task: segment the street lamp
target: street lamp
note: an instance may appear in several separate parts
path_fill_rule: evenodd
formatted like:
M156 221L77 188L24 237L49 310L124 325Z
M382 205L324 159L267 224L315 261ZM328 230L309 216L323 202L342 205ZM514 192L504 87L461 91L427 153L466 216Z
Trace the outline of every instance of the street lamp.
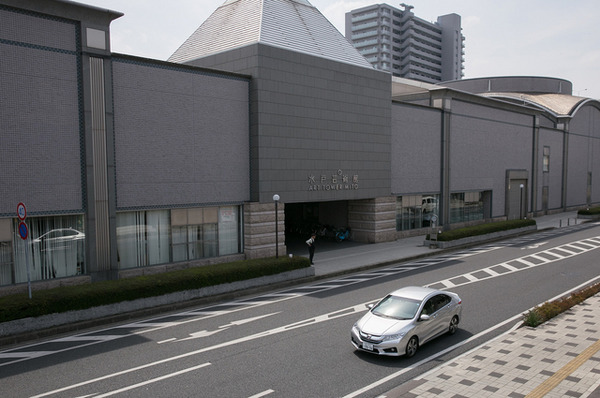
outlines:
M524 184L520 184L520 219L523 219L523 196Z
M278 203L280 199L280 197L277 193L273 195L273 200L275 203L275 220L276 240L276 258L278 258Z

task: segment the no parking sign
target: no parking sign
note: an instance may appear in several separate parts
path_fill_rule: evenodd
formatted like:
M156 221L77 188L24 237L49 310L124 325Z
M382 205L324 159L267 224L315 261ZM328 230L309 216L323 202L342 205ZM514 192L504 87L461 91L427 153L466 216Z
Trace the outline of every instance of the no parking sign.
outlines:
M22 221L19 223L18 230L19 236L24 240L26 240L28 236L28 228L25 222L23 221L25 220L27 215L27 211L25 205L21 202L20 202L17 207L17 214L18 218Z
M20 236L23 240L27 240L28 234L28 228L25 222L24 223L23 221L19 223L18 231Z

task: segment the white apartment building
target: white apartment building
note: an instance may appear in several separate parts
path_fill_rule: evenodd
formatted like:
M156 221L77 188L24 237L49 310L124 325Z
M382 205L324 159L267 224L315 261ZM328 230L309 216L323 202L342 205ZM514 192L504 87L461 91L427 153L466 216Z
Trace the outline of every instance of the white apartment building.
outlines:
M388 71L394 76L412 79L430 83L435 83L461 79L464 74L464 37L461 32L461 17L456 14L441 15L435 23L429 22L415 16L411 9L415 7L402 3L403 10L384 4L376 4L346 12L345 27L345 36L376 69Z

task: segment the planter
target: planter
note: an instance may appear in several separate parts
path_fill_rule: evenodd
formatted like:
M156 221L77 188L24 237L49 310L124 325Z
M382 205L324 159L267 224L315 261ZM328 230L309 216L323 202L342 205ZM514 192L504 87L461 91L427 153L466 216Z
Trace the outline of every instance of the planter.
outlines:
M496 232L488 234L472 236L470 237L448 241L425 240L423 245L433 248L438 248L442 249L460 246L475 244L491 240L496 240L502 238L519 235L537 229L537 226L531 224L531 226L509 230Z

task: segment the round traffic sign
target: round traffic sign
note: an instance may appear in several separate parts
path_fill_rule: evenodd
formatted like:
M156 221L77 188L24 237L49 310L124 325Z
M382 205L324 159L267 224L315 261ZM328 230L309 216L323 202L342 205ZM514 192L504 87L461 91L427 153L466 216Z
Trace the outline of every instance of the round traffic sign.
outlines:
M26 219L27 213L25 205L21 202L20 202L17 207L17 212L18 218L22 221Z
M20 237L24 240L26 240L28 236L28 228L25 222L20 222L19 225L18 230L19 228L19 233Z

